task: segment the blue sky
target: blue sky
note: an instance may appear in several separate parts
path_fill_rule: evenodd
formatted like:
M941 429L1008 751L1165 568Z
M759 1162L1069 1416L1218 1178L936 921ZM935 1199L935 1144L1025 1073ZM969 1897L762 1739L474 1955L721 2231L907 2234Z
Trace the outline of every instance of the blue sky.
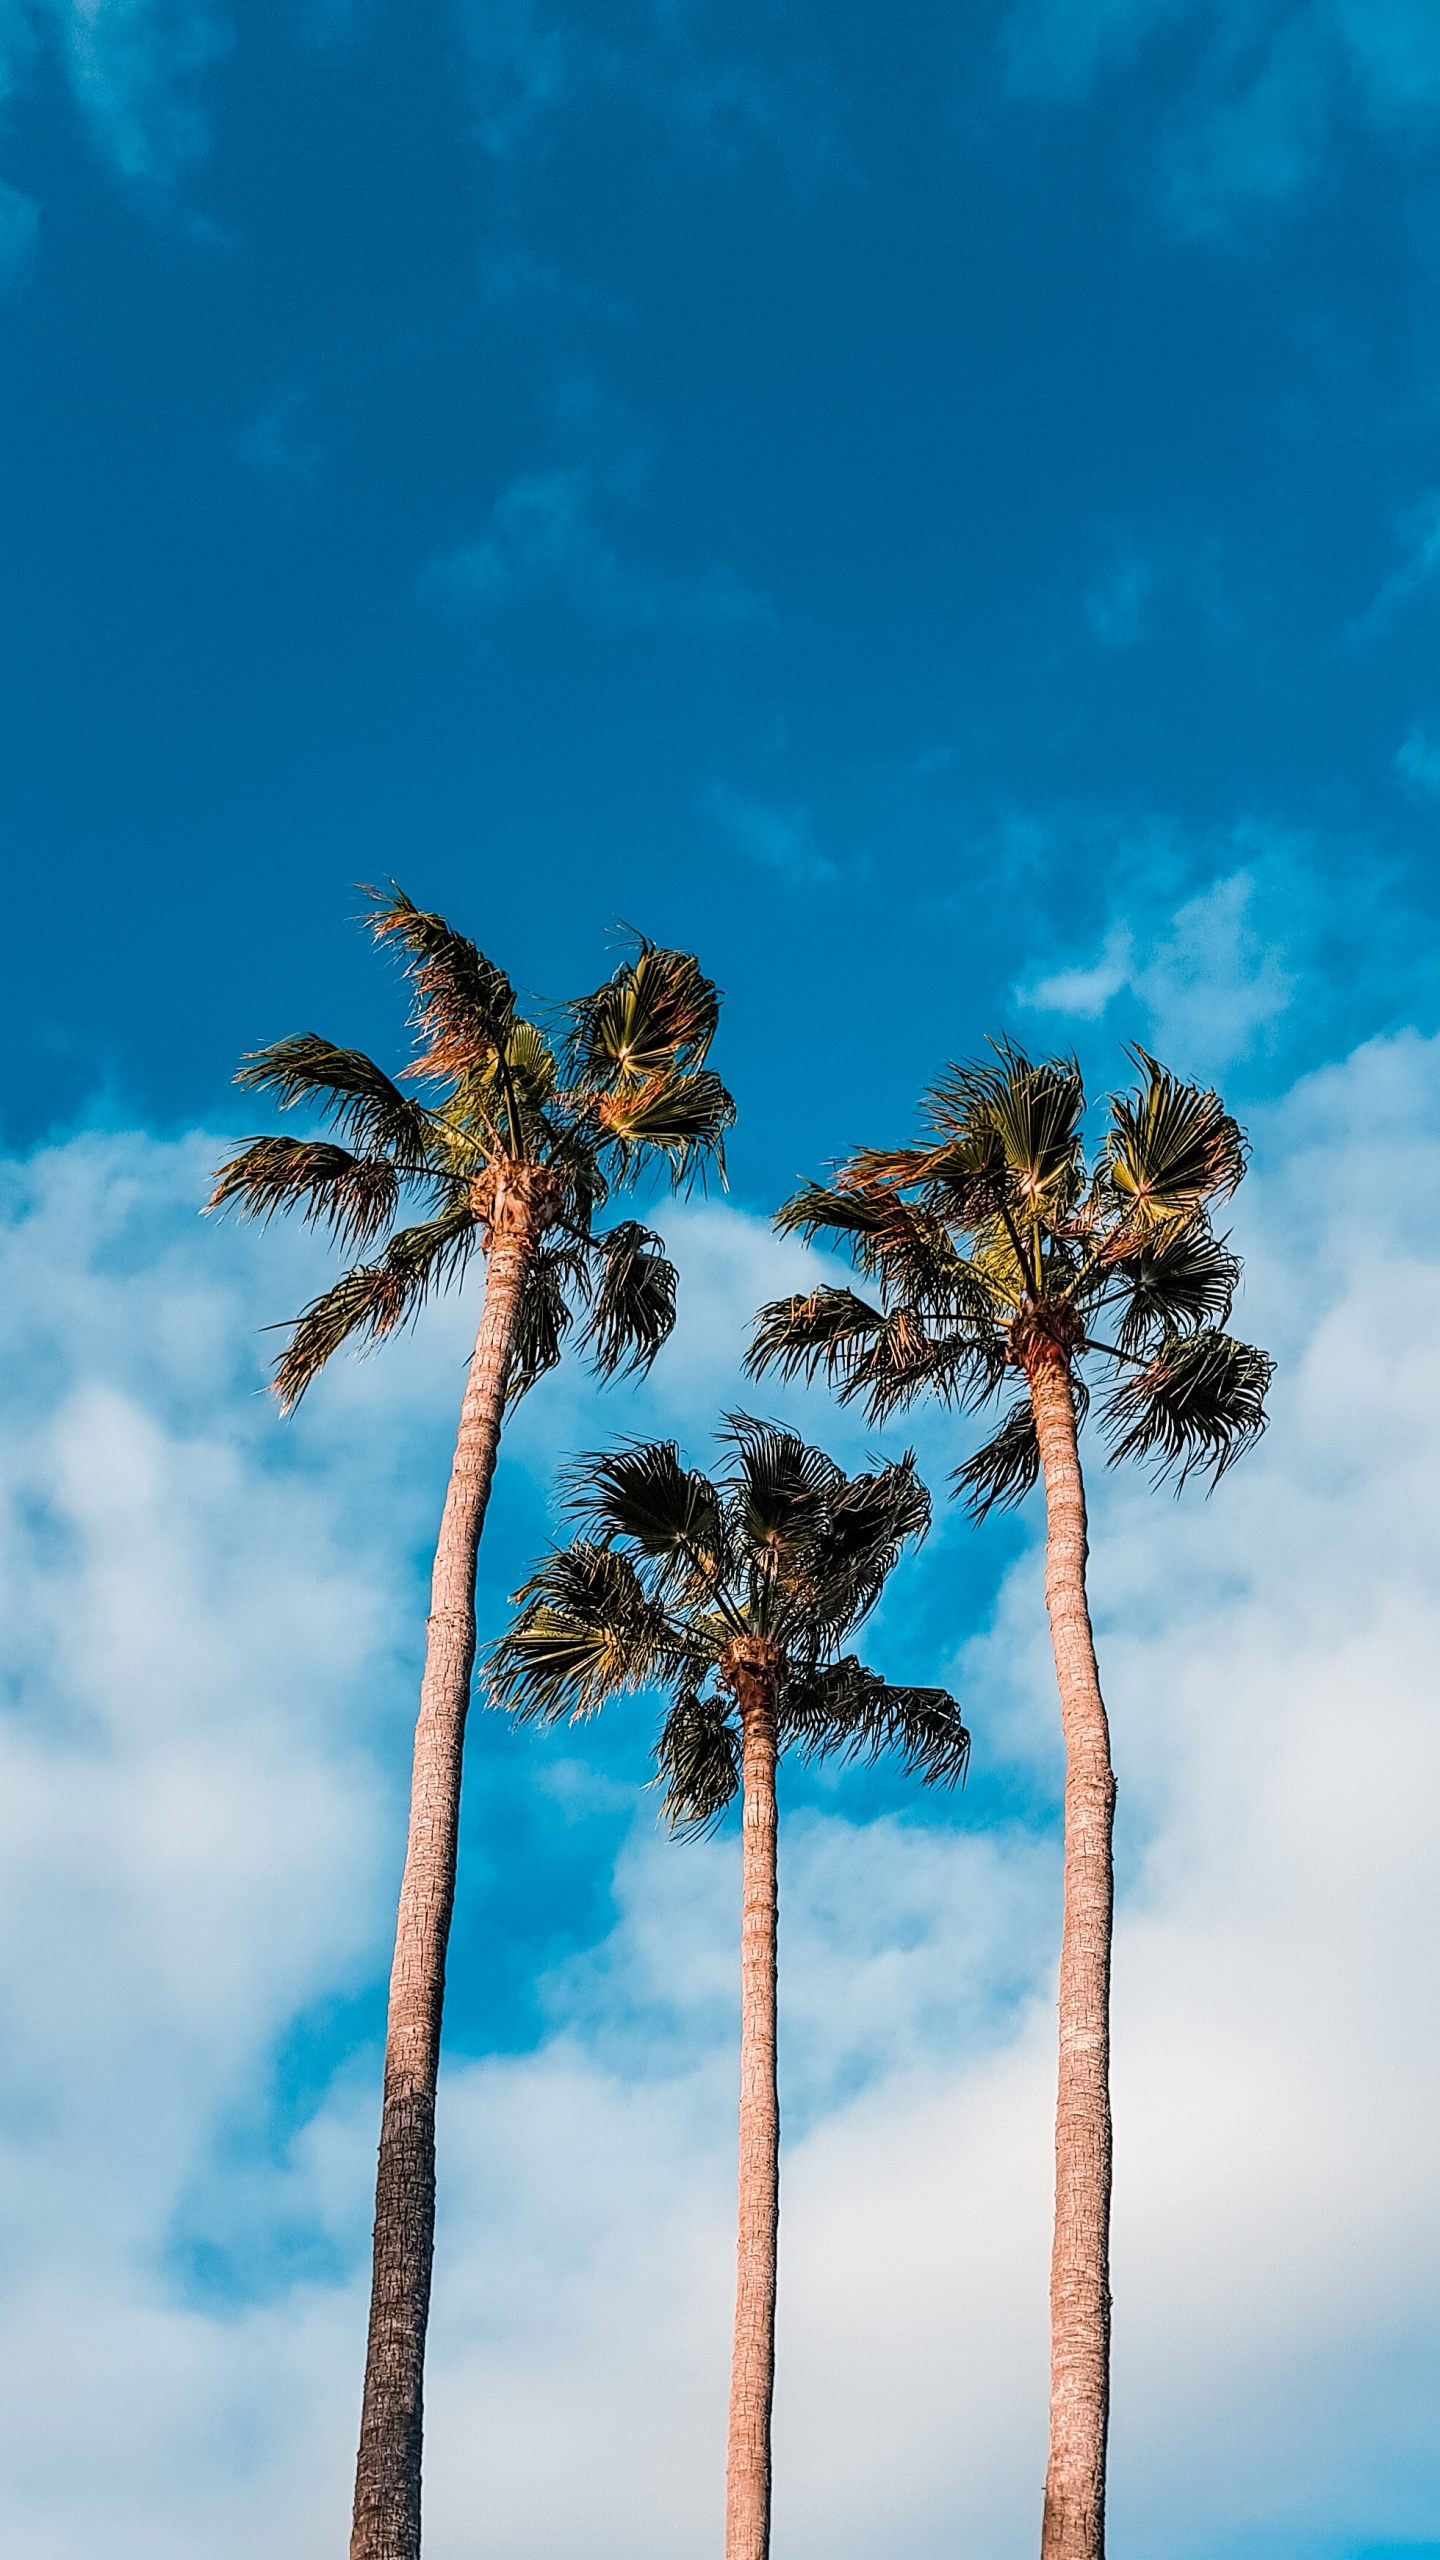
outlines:
M1429 0L1002 0L996 6L0 0L7 2239L12 2538L49 2560L340 2548L361 2331L375 2066L424 1588L471 1309L441 1310L383 1362L343 1366L283 1428L262 1395L264 1326L294 1311L328 1267L306 1239L198 1227L206 1168L250 1124L228 1083L237 1057L314 1026L393 1057L404 1006L352 920L373 878L443 908L547 995L591 984L620 919L697 949L727 992L719 1056L741 1104L726 1198L666 1212L686 1311L647 1389L599 1398L581 1378L549 1382L509 1442L480 1577L487 1626L545 1533L556 1460L614 1428L678 1429L697 1452L737 1379L749 1312L807 1267L767 1213L797 1175L860 1140L887 1141L943 1059L1004 1028L1116 1076L1121 1042L1222 1080L1255 1138L1236 1231L1252 1260L1245 1321L1283 1357L1267 1448L1213 1505L1103 1482L1096 1496L1096 1599L1122 1769L1116 2560L1374 2560L1436 2548L1434 1301L1437 823L1440 822L1440 28ZM785 2545L794 2560L983 2560L1033 2530L1040 2425L1058 1749L1029 1517L972 1536L947 1512L870 1639L884 1666L961 1686L976 1732L974 1774L956 1806L920 1805L893 1776L791 1781L787 1880ZM711 2546L725 2327L733 1848L671 1849L653 1837L644 1707L562 1742L478 1721L450 1997L448 2181L430 2430L434 2560L685 2560ZM840 1455L868 1435L818 1398L788 1400ZM937 1489L964 1444L941 1418L915 1438Z

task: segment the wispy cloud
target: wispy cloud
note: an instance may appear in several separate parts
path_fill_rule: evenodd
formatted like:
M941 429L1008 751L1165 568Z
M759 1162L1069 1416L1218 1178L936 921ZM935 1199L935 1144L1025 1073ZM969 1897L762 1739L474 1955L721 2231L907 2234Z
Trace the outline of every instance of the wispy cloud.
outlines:
M232 43L229 18L216 0L30 0L30 5L10 6L0 24L0 45L12 83L23 74L41 48L53 49L62 63L74 97L98 150L124 178L153 185L165 184L208 146L209 130L200 95L204 76Z
M485 152L502 164L555 147L562 118L601 106L611 118L638 118L722 165L761 156L781 166L795 184L807 188L843 162L840 94L817 46L778 43L775 16L762 10L749 25L744 9L713 15L703 9L645 0L638 7L608 0L584 9L556 0L471 0L464 15L478 134Z
M1063 100L1081 97L1100 81L1126 71L1155 42L1189 22L1197 32L1188 82L1165 81L1155 125L1156 182L1178 226L1198 234L1221 229L1241 208L1292 201L1314 177L1336 124L1355 115L1380 132L1427 132L1440 117L1440 21L1428 0L1286 0L1262 9L1239 0L1019 0L1007 19L1004 42L1011 81L1021 92Z
M33 257L39 233L40 209L34 201L0 181L0 295L8 292L22 279Z
M252 469L283 484L295 485L313 480L324 458L324 448L317 431L311 399L305 391L290 385L277 391L235 442L236 457Z
M1103 647L1117 652L1132 648L1144 636L1146 612L1155 584L1155 568L1140 552L1127 548L1120 552L1092 583L1085 600L1085 618L1092 637Z
M750 860L775 873L791 887L828 886L840 877L838 866L816 848L810 813L801 807L778 807L741 793L722 783L713 783L704 794L705 804L731 840Z
M1368 639L1385 630L1405 606L1440 579L1440 494L1430 492L1411 509L1401 529L1401 558L1382 583L1369 607L1351 626L1349 637L1356 640Z
M1404 783L1417 795L1426 799L1440 799L1440 744L1422 724L1416 723L1395 756L1395 768Z
M664 624L700 629L766 627L773 619L768 602L719 568L687 582L651 574L627 561L601 519L602 488L595 471L582 464L521 475L497 499L486 531L477 542L460 545L433 566L429 582L456 603L491 612L530 595L556 593L579 612L600 621L634 629Z
M1295 982L1276 943L1266 938L1257 921L1257 879L1251 871L1240 870L1220 879L1178 907L1164 924L1144 929L1127 918L1113 921L1095 958L1050 970L1017 986L1016 1001L1028 1009L1088 1021L1098 1019L1122 993L1144 1009L1155 1044L1181 1064L1208 1071L1246 1054L1290 1005Z

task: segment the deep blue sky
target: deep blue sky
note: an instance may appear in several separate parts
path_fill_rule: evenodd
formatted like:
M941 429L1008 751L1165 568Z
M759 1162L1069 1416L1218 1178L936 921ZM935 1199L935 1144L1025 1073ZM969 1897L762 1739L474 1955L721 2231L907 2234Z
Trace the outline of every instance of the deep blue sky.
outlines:
M85 53L79 14L11 12L0 448L5 1127L19 1140L109 1098L159 1124L215 1116L239 1050L302 1023L384 1044L396 1007L353 930L354 882L392 873L461 921L528 983L559 993L598 974L614 917L695 945L728 991L726 1058L744 1106L735 1182L758 1205L824 1154L896 1128L930 1068L999 1024L1077 1035L1016 1011L1016 977L1094 962L1110 929L1149 934L1212 881L1246 873L1248 933L1290 988L1222 1063L1242 1094L1395 1018L1428 1020L1440 723L1435 672L1439 37L1418 6L1039 7L409 7L289 2L101 16ZM1113 1027L1146 1027L1122 994Z

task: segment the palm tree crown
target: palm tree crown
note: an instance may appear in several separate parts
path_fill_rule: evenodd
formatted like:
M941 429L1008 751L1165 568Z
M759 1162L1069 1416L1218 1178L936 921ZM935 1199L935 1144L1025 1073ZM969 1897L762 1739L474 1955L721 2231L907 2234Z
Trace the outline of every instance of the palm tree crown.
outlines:
M514 1626L492 1651L487 1666L490 1700L528 1720L584 1717L621 1692L654 1687L671 1699L657 1749L665 1813L679 1831L703 1830L716 1822L740 1786L742 1733L737 1704L756 1681L773 1697L778 1747L793 1745L805 1759L827 1754L874 1757L893 1746L927 1783L954 1783L965 1770L970 1742L955 1701L942 1690L891 1685L841 1647L872 1609L905 1545L925 1534L931 1510L912 1457L849 1479L829 1458L783 1427L737 1414L720 1434L731 1464L715 1479L683 1466L675 1443L638 1443L584 1456L569 1471L570 1502L581 1536L546 1559L520 1593Z
M718 994L692 957L639 939L634 953L596 992L562 1007L549 1028L521 1013L511 980L467 939L392 887L368 920L378 942L400 947L415 993L416 1056L396 1083L366 1055L307 1032L280 1040L246 1059L237 1082L316 1109L334 1133L330 1140L269 1135L252 1139L222 1167L211 1202L264 1218L293 1207L362 1258L300 1315L276 1369L275 1390L288 1409L344 1340L377 1340L414 1316L432 1291L458 1281L507 1209L522 1203L537 1243L527 1268L508 1374L508 1401L513 1402L555 1363L578 1310L593 1362L603 1375L647 1367L674 1324L676 1276L656 1235L632 1220L595 1232L592 1222L616 1184L628 1184L649 1160L684 1183L722 1156L734 1105L706 1060L718 1019ZM426 1211L417 1224L395 1224L405 1200Z
M1213 1483L1262 1430L1272 1360L1225 1332L1240 1266L1212 1225L1211 1209L1233 1193L1245 1173L1246 1143L1215 1093L1180 1081L1138 1047L1139 1089L1110 1099L1108 1132L1088 1165L1082 1131L1086 1102L1078 1065L1064 1057L1034 1063L1007 1041L989 1061L950 1068L923 1102L924 1142L908 1149L858 1151L838 1169L833 1185L806 1184L778 1215L782 1230L842 1236L879 1303L844 1287L824 1287L763 1307L749 1358L750 1369L824 1375L843 1400L861 1399L878 1420L925 1392L973 1408L998 1393L1008 1372L1056 1360L1072 1375L1083 1411L1089 1399L1079 1365L1092 1353L1113 1364L1101 1412L1112 1459L1154 1458L1157 1476L1209 1472ZM974 1516L1021 1499L1036 1482L1039 1460L1033 1408L1022 1392L987 1444L956 1473Z

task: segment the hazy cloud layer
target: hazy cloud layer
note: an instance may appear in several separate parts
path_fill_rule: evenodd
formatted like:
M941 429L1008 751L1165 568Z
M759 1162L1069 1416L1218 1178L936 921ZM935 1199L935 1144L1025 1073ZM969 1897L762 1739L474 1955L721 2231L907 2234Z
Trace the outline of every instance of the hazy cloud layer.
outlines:
M257 1325L299 1299L317 1265L302 1245L194 1227L205 1148L80 1139L11 1174L3 1248L4 1893L6 2540L40 2560L172 2560L341 2549L359 2367L375 2054L337 2026L311 2099L278 2111L265 2097L293 2028L377 1975L393 1893L417 1583L467 1323L455 1309L386 1360L345 1368L286 1433L259 1397ZM1440 1584L1435 1561L1440 1049L1407 1035L1309 1079L1256 1127L1257 1169L1237 1207L1251 1272L1241 1322L1282 1358L1272 1436L1209 1504L1097 1475L1094 1592L1121 1779L1118 2041L1116 2553L1300 2552L1424 2536L1435 2514L1440 2177L1435 2166ZM1056 1723L1033 1546L1012 1570L991 1626L954 1633L980 1761L1034 1811L981 1828L972 1796L941 1825L811 1807L788 1823L783 1884L787 2145L777 2527L799 2560L997 2560L1034 2532L1044 2426L1044 2307L1056 1884ZM700 2560L719 2524L732 2170L735 1848L667 1843L640 1797L614 1876L615 1923L548 1967L537 2048L452 2064L444 2080L442 2235L430 2408L430 2547L437 2560ZM644 1410L693 1432L732 1385L749 1306L805 1266L753 1221L713 1204L666 1219L692 1282L687 1333ZM529 1474L596 1426L596 1400L575 1380L531 1400L511 1456ZM556 1738L549 1819L605 1780L584 1734ZM948 1524L922 1582L932 1620L958 1534ZM248 2255L241 2287L196 2244Z

